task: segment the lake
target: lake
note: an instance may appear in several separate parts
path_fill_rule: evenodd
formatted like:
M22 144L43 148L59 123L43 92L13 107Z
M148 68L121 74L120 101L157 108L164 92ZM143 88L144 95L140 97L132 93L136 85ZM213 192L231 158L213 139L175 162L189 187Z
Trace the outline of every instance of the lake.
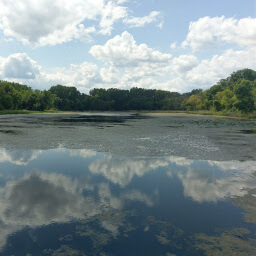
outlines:
M28 256L47 255L57 256L72 255L145 255L182 256L205 255L209 256L226 255L256 256L256 121L185 115L180 114L164 115L125 113L82 113L80 114L45 114L11 115L0 116L0 255L24 255Z

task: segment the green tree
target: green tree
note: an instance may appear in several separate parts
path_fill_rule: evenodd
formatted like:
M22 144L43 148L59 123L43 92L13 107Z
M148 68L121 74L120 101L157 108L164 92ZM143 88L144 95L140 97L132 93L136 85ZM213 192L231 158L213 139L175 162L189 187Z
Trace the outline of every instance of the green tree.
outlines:
M254 109L253 92L252 94L253 88L253 82L244 79L236 86L234 91L236 96L237 100L234 104L237 109L242 111L245 112L252 112Z

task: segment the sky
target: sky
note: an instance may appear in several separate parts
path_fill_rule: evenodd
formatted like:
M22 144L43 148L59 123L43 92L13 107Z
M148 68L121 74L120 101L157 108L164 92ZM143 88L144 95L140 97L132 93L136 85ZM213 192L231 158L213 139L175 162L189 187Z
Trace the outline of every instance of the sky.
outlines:
M92 88L111 88L128 89L134 87L140 87L150 89L160 89L185 93L197 88L207 89L217 83L220 79L228 77L231 73L244 68L256 69L256 0L217 0L213 1L203 0L71 0L0 0L0 80L4 80L22 83L37 89L44 90L58 84L77 87L80 92L88 93Z

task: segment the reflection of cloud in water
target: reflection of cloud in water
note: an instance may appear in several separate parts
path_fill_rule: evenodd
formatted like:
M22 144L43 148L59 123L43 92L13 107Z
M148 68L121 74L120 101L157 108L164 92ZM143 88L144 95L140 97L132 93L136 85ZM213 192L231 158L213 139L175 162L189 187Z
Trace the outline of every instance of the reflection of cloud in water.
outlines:
M84 198L82 195L82 188L78 186L78 181L73 181L69 178L62 175L52 174L35 173L30 176L26 176L16 181L11 181L6 184L6 186L0 189L0 227L1 231L0 236L0 247L3 246L8 235L16 231L25 226L36 227L43 225L47 225L53 222L66 222L76 218L85 218L85 216L92 216L100 211L101 205L98 205L88 197Z
M16 165L24 165L24 166L28 164L33 160L37 158L40 153L41 155L42 151L40 150L26 150L12 151L8 151L5 149L0 149L0 162L9 162Z
M112 209L117 210L121 210L125 200L133 200L145 203L147 205L152 205L152 200L147 196L140 192L135 190L123 192L119 197L114 196L111 191L108 184L102 183L94 186L94 190L98 196L91 196L92 186L84 181L71 178L67 176L59 174L53 174L35 172L31 175L27 175L17 180L7 182L5 187L0 188L0 249L4 246L9 235L27 226L34 228L40 226L58 222L64 223L76 220L83 220L108 211Z
M256 162L254 161L210 161L212 160L207 161L205 160L201 162L203 162L209 165L209 166L216 167L221 170L224 171L237 170L245 172L250 173L256 172ZM191 167L192 164L196 162L195 160L191 160L187 158L183 157L178 157L172 156L167 159L169 159L171 163L175 163L178 166L184 166Z
M236 170L240 172L235 174L235 176L233 172L221 177L217 177L215 173L207 170L195 169L192 165L196 161L192 161L185 158L173 158L172 156L171 161L178 166L187 166L187 171L179 172L175 172L181 181L183 185L184 189L184 196L190 197L194 200L198 202L217 202L218 200L222 200L228 197L240 197L246 195L248 190L256 187L256 177L252 175L256 170L256 165L255 161L246 161L242 162L236 161L202 161L210 167L214 167L219 170L224 171ZM171 177L175 173L172 171L170 171L166 174Z
M89 170L94 174L102 174L106 178L112 182L121 186L124 187L130 183L134 176L142 177L146 173L150 171L154 170L160 167L166 167L170 164L167 158L159 159L132 159L134 160L128 159L121 159L110 157L104 159L95 161L89 166Z
M84 149L78 150L73 149L71 150L70 151L70 156L76 156L84 158L89 158L95 156L96 156L96 152L91 150Z
M184 195L190 197L194 200L200 202L205 202L203 201L211 202L215 202L219 200L225 199L227 197L243 196L247 194L247 190L256 186L256 179L251 177L250 175L239 177L232 176L225 178L217 178L207 172L199 170L195 170L190 168L186 173L178 173L178 177L179 177L183 185L184 189Z
M208 161L209 165L213 166L217 166L219 168L224 171L235 170L239 170L248 173L252 173L256 172L256 162L254 161L242 161L244 162L238 161Z
M203 164L199 169L195 169L199 162L181 157L173 157L154 159L118 159L111 157L94 161L89 167L90 171L95 174L101 174L110 181L123 187L127 186L130 183L134 176L141 177L150 171L152 171L160 167L167 167L174 163L178 167L186 167L186 169L179 170L169 169L166 173L171 179L175 173L183 184L185 196L190 197L195 201L200 202L217 202L218 200L222 200L228 197L240 197L246 195L248 190L256 187L256 178L252 175L256 170L256 163L253 161L246 161L242 162L236 161L202 161L198 164ZM208 168L212 168L212 167L221 171L236 170L240 172L238 173L231 172L224 176L216 175L215 172L209 172ZM144 198L144 203L149 206L152 203ZM209 167L206 169L201 169L204 165ZM137 200L143 197L137 196ZM131 193L129 197L133 197Z
M145 194L144 194L137 190L133 190L129 192L124 194L123 197L123 198L134 201L138 201L143 203L148 206L153 206L153 202L151 198Z
M169 161L172 163L176 164L178 166L189 166L193 164L194 160L191 160L183 157L179 157L171 156L170 158L169 156Z
M4 149L0 149L0 163L3 162L7 162L11 163L15 165L21 165L25 166L29 164L32 161L36 159L39 155L43 153L43 150L20 150L12 151ZM70 156L77 156L83 158L88 158L92 157L96 155L96 152L91 150L84 149L78 150L73 149L68 151L70 153ZM58 153L67 151L65 148L60 147L58 148L51 150Z

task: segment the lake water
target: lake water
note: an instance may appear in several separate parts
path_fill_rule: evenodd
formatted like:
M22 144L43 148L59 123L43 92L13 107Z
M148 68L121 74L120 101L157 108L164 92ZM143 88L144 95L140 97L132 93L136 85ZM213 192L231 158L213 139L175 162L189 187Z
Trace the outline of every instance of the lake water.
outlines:
M48 255L56 256L73 255L145 255L182 256L205 255L209 256L228 255L256 256L256 121L223 119L211 117L177 115L169 116L153 115L88 113L86 114L54 115L12 115L0 116L0 255Z

